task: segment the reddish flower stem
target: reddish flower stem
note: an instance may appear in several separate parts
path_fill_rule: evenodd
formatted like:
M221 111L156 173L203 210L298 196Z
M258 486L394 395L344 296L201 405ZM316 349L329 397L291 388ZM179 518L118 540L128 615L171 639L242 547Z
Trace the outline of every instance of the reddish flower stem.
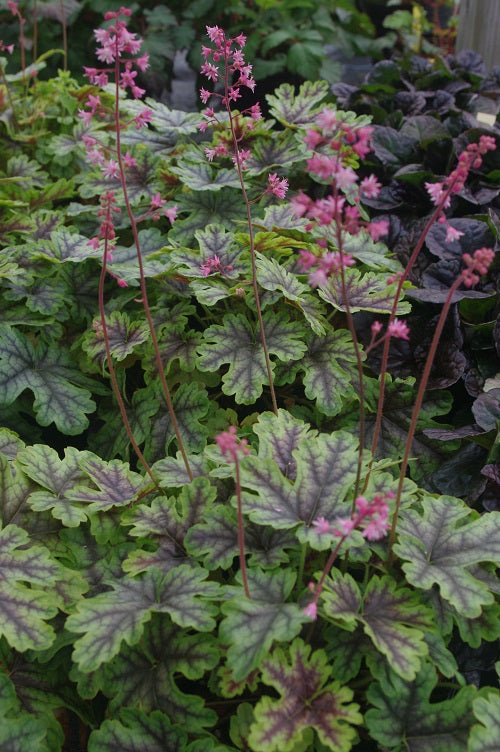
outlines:
M170 417L176 438L178 447L181 453L189 480L193 480L193 476L179 428L169 388L165 377L164 366L162 361L148 299L146 282L144 272L141 248L136 221L130 203L127 188L125 172L121 150L121 137L119 103L119 89L120 65L118 45L117 40L115 62L115 109L114 113L116 138L117 158L119 169L120 180L124 196L125 207L128 215L136 248L140 279L140 284L142 303L150 332L158 372Z
M241 487L239 463L237 453L234 454L235 468L235 477L237 501L237 506L238 528L237 526L238 536L239 559L243 585L245 594L247 598L251 598L248 585L245 554L244 533L244 525L242 508Z
M410 425L406 441L404 453L401 465L398 485L395 498L395 508L389 538L389 551L387 563L389 567L393 560L393 548L398 518L401 502L402 490L406 475L411 448L416 430L419 413L423 402L426 388L441 335L450 308L453 295L463 281L461 274L450 289L442 309L433 337L420 382L414 406Z
M265 361L273 410L274 414L278 416L278 408L273 379L271 363L268 350L261 309L259 288L258 288L254 237L250 202L246 190L244 181L237 135L235 131L234 120L231 109L228 92L229 92L229 77L228 51L225 52L224 78L226 109L229 117L229 121L235 156L235 162L239 180L246 209L248 230L250 245L250 252L252 275L252 285L254 293L257 317Z
M104 238L104 247L103 260L99 282L98 299L103 338L110 377L114 393L117 400L122 420L131 444L139 460L157 488L158 483L151 469L139 447L130 424L122 395L118 383L113 363L108 334L104 303L104 287L107 270L108 246L108 237ZM106 219L108 223L111 223L111 209L108 202Z

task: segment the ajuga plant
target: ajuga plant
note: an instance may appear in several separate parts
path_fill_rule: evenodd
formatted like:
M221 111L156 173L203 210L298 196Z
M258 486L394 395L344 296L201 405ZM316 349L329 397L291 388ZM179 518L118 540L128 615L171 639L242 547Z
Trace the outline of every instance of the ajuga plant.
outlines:
M498 476L498 376L490 371L476 372L475 429L440 374L441 359L472 324L482 343L499 335L493 324L495 252L494 196L487 216L462 218L462 202L492 176L497 152L494 134L474 124L450 144L449 170L425 171L418 233L406 232L404 253L399 242L405 217L386 212L386 175L371 151L378 134L368 115L338 109L325 81L282 87L267 99L272 119L263 119L259 105L237 110L242 88L258 91L242 32L232 39L216 26L208 26L202 66L202 115L177 112L144 96L135 79L149 65L137 34L129 30L130 10L120 7L95 32L99 67L86 67L87 84L79 88L66 73L42 86L14 80L2 102L0 176L2 222L0 361L0 750L155 752L366 752L477 752L495 747L499 717L493 647L499 636L495 570L500 548L494 495ZM442 264L439 291L427 302L416 285L429 269L420 260L437 249ZM11 116L26 95L43 111L54 132L31 119L16 129ZM444 466L472 487L458 494L440 491ZM476 303L488 320L470 315Z

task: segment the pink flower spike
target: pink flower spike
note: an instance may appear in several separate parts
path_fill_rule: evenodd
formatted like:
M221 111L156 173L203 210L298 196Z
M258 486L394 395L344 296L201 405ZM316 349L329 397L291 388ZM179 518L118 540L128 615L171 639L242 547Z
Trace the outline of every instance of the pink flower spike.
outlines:
M447 226L446 233L445 242L454 242L454 241L459 239L463 234L464 233L460 231L448 224Z
M136 158L132 157L130 153L130 152L127 151L125 155L123 157L123 163L126 167L130 168L133 167L137 167L138 165Z
M158 192L151 197L150 208L151 210L155 210L161 208L166 202L166 200L162 199L160 193Z
M135 125L137 130L143 127L148 123L151 123L153 119L153 112L150 108L146 108L134 118Z
M333 532L329 522L323 517L319 517L311 523L315 527L317 532L321 535L324 534L328 534Z
M373 336L377 336L382 330L383 326L381 322L379 321L374 321L371 326L371 331Z
M102 172L105 178L112 179L119 177L119 166L117 160L110 159L101 166Z
M316 601L312 601L311 603L306 606L303 610L303 612L305 615L313 620L317 620L317 605Z
M14 15L18 14L18 3L13 1L14 0L8 0L7 6L10 11Z
M268 187L266 191L267 193L271 193L275 195L280 199L284 199L285 196L288 189L288 182L285 178L280 180L276 174L268 174Z
M390 336L406 340L409 340L409 336L410 332L409 328L405 321L398 319L396 319L388 325L387 331Z
M250 453L246 439L238 439L237 434L236 426L229 426L228 430L216 436L215 440L223 456L229 456L233 461L237 461L239 453L246 455Z
M175 205L173 207L167 208L163 210L163 214L167 217L171 224L173 224L177 217L178 211L178 207L179 206Z
M368 198L376 198L381 190L382 186L377 180L376 176L372 174L361 181L360 188L362 195Z

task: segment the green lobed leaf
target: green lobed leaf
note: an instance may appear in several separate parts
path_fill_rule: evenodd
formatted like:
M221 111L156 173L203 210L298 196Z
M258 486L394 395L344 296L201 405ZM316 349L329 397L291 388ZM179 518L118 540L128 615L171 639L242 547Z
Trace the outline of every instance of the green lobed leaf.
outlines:
M90 453L87 453L78 461L87 478L68 493L68 498L72 501L86 504L89 512L107 511L115 506L124 506L134 501L138 494L147 484L143 476L130 470L128 464L119 460L106 461ZM89 479L93 485L88 484Z
M357 438L346 432L338 431L330 435L322 434L315 437L301 439L293 453L297 468L296 477L294 483L282 474L273 460L265 460L249 455L241 463L241 486L254 490L257 495L244 492L243 497L244 510L255 523L270 525L278 529L289 529L300 525L297 534L300 541L316 545L311 529L312 521L321 516L330 520L339 515L349 515L351 500L345 499L356 477L357 457Z
M266 95L270 110L270 115L286 126L298 126L313 125L318 111L318 106L328 94L328 83L324 81L307 81L300 86L299 93L295 95L295 89L293 85L285 83L278 87L272 95Z
M472 726L468 743L467 752L496 752L500 735L500 696L494 691L487 690L484 696L476 698L473 702L473 712L477 719L480 723Z
M25 474L43 488L30 493L27 501L31 509L38 512L49 511L67 527L75 527L87 519L85 505L73 501L70 497L73 488L84 480L85 475L79 464L81 458L86 456L86 452L80 452L72 447L66 447L65 456L61 461L57 452L49 446L38 444L23 448L18 454L18 460Z
M262 662L262 678L265 683L273 686L281 694L278 700L265 696L257 704L254 711L255 721L251 728L249 742L251 749L257 752L304 752L311 748L310 729L315 730L322 744L334 752L349 752L356 737L356 732L352 725L362 723L358 705L352 702L353 692L336 681L330 681L331 671L325 652L321 650L314 651L300 639L295 639L288 651L278 648Z
M293 274L275 260L257 253L256 262L258 273L258 282L262 288L271 291L280 290L286 299L297 304L314 332L318 335L325 335L325 321L320 308L310 292L310 287L298 280L297 276Z
M149 339L150 334L146 323L139 321L132 321L126 312L114 311L106 319L106 330L111 354L118 361L122 361L142 344ZM95 320L92 328L83 339L81 347L87 354L91 362L96 362L102 367L106 360L106 350L101 321Z
M359 399L357 360L350 333L344 330L338 330L323 336L310 336L308 343L308 349L304 356L285 371L281 368L280 375L284 374L287 380L293 380L297 373L303 372L304 391L308 399L315 400L317 408L324 414L330 416L337 415L348 401L353 401Z
M84 633L75 642L73 658L83 672L89 672L97 669L101 664L110 660L119 652L123 640L129 645L135 645L142 636L145 624L150 620L153 612L168 612L173 621L181 626L192 627L200 631L210 631L216 625L213 618L218 608L209 600L218 597L219 585L205 582L208 572L184 563L163 575L158 569L149 570L140 580L126 577L111 582L112 589L80 602L75 612L68 617L66 625L71 632Z
M105 720L98 729L93 731L89 737L88 752L179 752L187 748L187 740L186 733L178 726L173 726L165 714L158 710L152 712L148 714L140 710L122 709L119 715L119 719Z
M294 450L298 448L302 440L312 440L319 434L304 422L294 417L286 410L279 408L277 416L270 412L260 413L257 422L252 426L259 439L258 457L264 459L273 459L281 473L292 481L296 479L297 465L294 455Z
M27 244L26 249L30 256L35 259L42 258L48 259L57 263L73 262L76 263L84 261L89 258L102 258L102 250L96 249L89 245L88 237L72 232L67 228L64 227L53 232L48 239L40 240L33 245Z
M188 733L199 733L205 726L214 724L217 718L213 711L206 708L201 697L183 692L177 685L176 678L181 675L191 680L199 680L206 671L213 668L218 661L219 653L215 639L212 635L198 633L193 635L181 630L164 615L155 615L151 623L146 626L140 645L124 649L104 670L103 692L110 698L109 712L112 717L121 707L138 708L146 712L161 710L173 723L180 724Z
M204 333L204 342L199 349L200 355L199 367L203 370L215 372L223 365L230 365L222 379L224 394L233 395L238 403L251 404L261 395L264 384L268 383L266 364L258 328L254 329L245 316L238 314L225 314L222 326L215 324L207 328ZM306 346L302 340L303 330L298 323L290 322L283 311L277 314L264 312L264 326L269 354L275 355L285 363L301 358Z
M376 670L378 682L371 685L367 692L367 698L373 707L366 713L365 720L369 733L379 744L394 750L407 750L413 752L466 752L469 730L473 722L472 703L476 693L475 688L470 686L464 687L450 699L432 703L428 700L438 679L435 670L431 665L424 663L414 682L407 682L400 678L386 666L379 664Z
M237 172L233 169L227 169L211 166L206 159L205 155L200 150L199 159L195 162L181 161L177 167L172 167L171 172L175 174L185 186L194 191L219 191L223 188L240 188L240 184Z
M28 534L22 529L10 523L0 531L0 636L4 635L11 646L20 651L31 649L43 650L51 645L55 636L54 628L47 623L57 612L60 600L57 595L45 589L54 585L61 576L61 567L51 558L47 549L37 544L31 546Z
M421 658L429 652L424 639L426 630L432 626L432 612L424 607L417 597L407 589L397 587L396 583L388 577L372 576L362 596L360 587L349 574L343 575L337 570L332 570L330 577L326 580L323 592L323 607L327 617L346 624L350 632L355 622L360 622L375 647L384 654L393 670L405 680L413 680L421 666Z
M387 275L375 272L363 272L353 267L345 269L345 297L343 292L342 280L340 276L330 278L326 287L319 288L318 292L321 298L337 309L346 312L346 297L352 314L361 310L382 314L391 313L397 284L387 284ZM411 308L409 303L405 301L400 301L395 312L401 315L408 314Z
M395 553L403 559L403 567L407 580L416 587L427 590L437 585L443 598L456 608L460 615L473 618L480 616L482 607L493 602L493 594L488 584L481 581L471 570L472 565L490 561L498 563L500 558L500 537L497 516L494 512L475 519L463 501L447 496L433 497L425 496L421 503L421 514L414 509L404 510L398 523L398 542L394 548Z
M30 389L35 395L33 406L38 424L46 426L53 422L61 432L71 435L76 435L84 431L88 424L87 414L94 411L95 404L90 397L90 392L80 384L91 385L91 381L79 372L65 351L42 340L35 348L29 339L15 329L4 325L0 327L0 405L11 405L25 389Z
M179 385L172 399L174 410L181 436L187 451L201 451L205 445L208 429L203 421L209 411L210 405L206 389L195 381ZM169 413L162 397L159 396L159 386L155 384L136 393L138 401L144 400L145 396L153 394L157 402L157 409L151 416L146 440L145 451L148 456L154 459L164 457L172 443L176 441L176 437Z
M220 625L220 637L222 642L230 645L227 655L227 662L236 681L244 679L252 670L261 665L262 660L275 640L289 641L298 634L306 618L297 603L286 603L295 583L295 574L290 570L277 570L265 573L258 570L248 570L248 585L251 598L246 598L242 593L240 588L230 588L239 595L223 604L222 611L225 615Z

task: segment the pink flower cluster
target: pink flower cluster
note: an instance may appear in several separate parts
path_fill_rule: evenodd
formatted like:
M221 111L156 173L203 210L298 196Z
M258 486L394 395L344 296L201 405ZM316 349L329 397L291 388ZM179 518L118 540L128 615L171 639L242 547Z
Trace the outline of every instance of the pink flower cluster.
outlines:
M354 126L346 123L340 114L329 108L324 108L316 120L315 127L307 130L304 142L314 153L307 161L307 170L317 181L331 184L331 193L325 197L315 200L300 191L290 202L295 215L311 220L306 229L313 230L322 226L334 226L336 234L337 247L341 249L343 234L357 235L364 227L375 242L388 233L389 223L383 220L369 222L363 219L359 207L362 198L376 198L382 187L375 175L369 175L358 184L358 176L352 166L357 159L365 157L371 148L369 143L373 128L366 126ZM312 285L324 284L325 278L339 270L331 267L331 254L317 257L307 253L301 255L299 263L305 271L317 263L319 268L308 276ZM343 266L350 266L353 262L352 257L344 256ZM326 248L326 241L320 231L318 245Z
M110 263L113 261L113 257L115 233L113 218L113 214L119 214L121 210L116 204L116 199L114 191L108 190L100 197L101 206L97 212L97 216L101 217L101 221L98 235L88 241L87 245L95 249L99 249L100 241L104 239L105 245L105 249L106 261ZM118 276L107 267L107 272L118 281L119 286L123 287L127 287L127 282Z
M461 280L466 287L471 287L478 283L480 279L479 275L485 275L494 259L495 254L493 250L489 248L484 247L475 251L472 257L468 252L463 254L462 258L465 263L467 268L462 271Z
M369 540L378 540L384 537L390 529L389 516L389 506L386 500L394 498L393 492L375 494L371 502L362 495L355 499L356 511L350 518L337 518L332 525L325 518L320 517L313 521L313 525L320 534L331 534L343 538L348 537L353 530L359 529L364 537Z
M316 268L310 272L308 278L309 284L313 287L326 286L330 277L335 276L340 273L342 268L346 268L355 264L354 258L349 254L345 254L338 252L326 252L319 256L308 250L301 250L298 261L299 266L302 271L307 271L315 266Z
M464 187L467 178L471 169L478 169L482 163L482 157L489 151L496 150L496 142L493 136L482 135L477 143L471 143L459 156L457 166L444 181L432 183L426 182L425 186L433 204L441 209L437 221L442 224L446 224L447 229L446 236L446 242L452 242L464 234L448 224L444 210L450 207L452 195L460 193Z
M14 48L14 44L6 45L4 45L3 40L0 39L0 52L4 52L5 51L9 53L10 54L12 54Z
M216 253L213 257L209 257L200 267L203 277L206 277L210 275L215 273L219 273L224 276L227 276L227 272L232 271L233 268L232 265L228 265L224 266L221 261L221 260Z
M393 319L388 325L386 333L379 337L383 329L383 324L379 321L374 321L371 326L371 340L365 351L367 353L379 345L388 337L393 337L409 341L410 330L406 322L400 319Z
M229 456L234 462L238 462L238 454L246 455L250 453L247 440L245 439L238 439L237 434L236 426L230 426L227 431L225 431L215 437L215 441L220 449L223 456Z
M214 47L202 45L202 52L204 60L200 72L215 84L221 79L225 85L223 93L209 90L203 87L199 90L202 103L206 104L211 97L219 98L222 104L231 117L231 104L241 98L240 87L247 87L253 92L256 84L252 74L252 66L245 61L243 51L246 41L246 36L241 34L233 38L227 38L224 31L216 26L206 26L207 34ZM238 128L232 128L236 148L233 154L225 143L220 143L211 148L206 148L205 153L209 161L213 161L214 157L230 156L237 169L241 171L246 169L246 163L251 155L250 149L241 149L239 146L249 131L253 131L255 122L263 117L258 103L243 110L240 115L248 117L238 119ZM288 188L288 180L278 178L277 174L269 174L268 179L268 186L265 192L284 199ZM199 124L199 128L203 133L210 126L223 126L212 107L207 107L203 113L205 120Z
M138 74L138 70L145 72L149 67L149 55L136 56L142 45L142 40L136 34L128 31L126 21L120 20L120 16L131 16L131 10L122 6L118 11L110 11L105 14L105 20L112 20L116 22L103 29L94 29L94 35L99 45L96 50L96 57L108 67L101 68L84 67L85 75L91 83L101 88L108 86L110 74L116 77L118 87L124 90L129 89L134 98L141 98L146 91L136 84L135 80ZM90 95L85 105L87 110L78 110L79 115L88 126L94 114L98 111L102 114L108 111L102 105L98 96ZM136 129L143 127L152 120L152 111L148 107L134 118Z

